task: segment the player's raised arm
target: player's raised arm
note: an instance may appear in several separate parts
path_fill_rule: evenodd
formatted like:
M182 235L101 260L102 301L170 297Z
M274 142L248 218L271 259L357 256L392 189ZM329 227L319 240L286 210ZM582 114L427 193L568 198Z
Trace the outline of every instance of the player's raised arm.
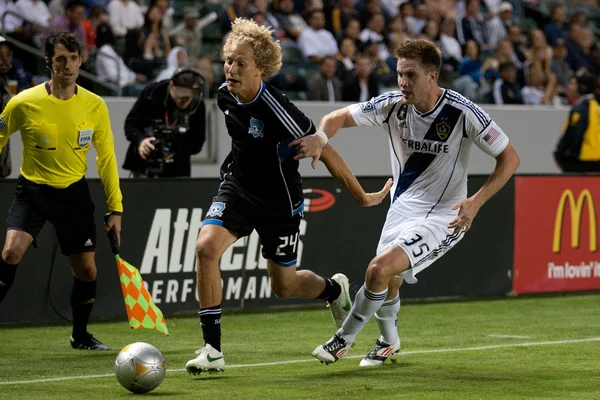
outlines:
M326 166L333 177L342 184L357 203L361 206L368 207L380 204L390 191L393 183L393 179L388 179L382 190L374 193L366 193L342 157L328 144L323 150L321 156L321 160Z
M350 111L349 107L345 107L334 111L324 116L321 120L317 127L317 131L321 131L325 133L330 139L342 128L356 127L357 125Z

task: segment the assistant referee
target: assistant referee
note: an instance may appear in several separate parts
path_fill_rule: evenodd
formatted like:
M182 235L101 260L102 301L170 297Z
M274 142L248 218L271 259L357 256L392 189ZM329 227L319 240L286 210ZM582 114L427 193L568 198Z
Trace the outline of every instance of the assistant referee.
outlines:
M76 349L105 350L110 349L87 332L87 325L95 299L96 287L96 268L94 259L96 243L95 210L85 178L88 152L92 144L97 152L97 169L105 190L108 208L112 215L105 226L106 230L114 229L120 239L122 203L113 139L107 107L103 99L76 84L82 60L80 43L73 34L61 32L48 36L45 45L45 60L51 75L50 81L20 93L8 103L0 118L0 150L5 146L10 135L20 130L23 144L23 158L13 203L9 211L7 236L0 262L0 302L4 299L14 280L17 268L26 251L47 220L55 227L62 253L69 258L74 278L71 300L73 323L71 346Z

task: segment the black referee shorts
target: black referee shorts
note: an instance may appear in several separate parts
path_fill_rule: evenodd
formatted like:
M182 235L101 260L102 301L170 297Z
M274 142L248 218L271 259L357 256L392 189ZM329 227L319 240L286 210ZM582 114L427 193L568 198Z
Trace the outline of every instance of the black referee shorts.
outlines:
M267 210L262 206L253 203L229 188L222 186L205 216L202 226L211 224L221 226L235 233L239 238L250 235L255 228L258 233L262 247L262 254L265 259L271 260L283 267L296 266L299 241L299 228L302 217L302 207L292 216L277 216Z
M94 217L95 208L91 198L88 186L85 178L63 189L54 188L50 186L37 184L19 176L15 194L15 198L10 209L7 222L9 230L21 230L27 232L35 239L41 230L45 222L49 221L55 228L62 253L67 256L95 250L96 246L96 229Z

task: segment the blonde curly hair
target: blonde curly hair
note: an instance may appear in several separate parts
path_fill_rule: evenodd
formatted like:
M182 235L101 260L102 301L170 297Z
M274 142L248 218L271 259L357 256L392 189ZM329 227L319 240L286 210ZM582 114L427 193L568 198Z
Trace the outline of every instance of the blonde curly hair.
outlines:
M268 28L257 24L253 21L246 18L236 18L232 25L232 29L228 36L223 49L224 57L234 45L245 44L252 48L256 65L261 72L263 79L274 75L281 69L282 63L282 54L279 40L275 41L272 38L272 31Z

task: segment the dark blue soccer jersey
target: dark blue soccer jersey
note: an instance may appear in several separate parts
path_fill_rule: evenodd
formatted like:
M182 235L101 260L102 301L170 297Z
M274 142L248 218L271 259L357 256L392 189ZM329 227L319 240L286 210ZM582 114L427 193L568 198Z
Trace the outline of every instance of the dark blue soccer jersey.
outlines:
M285 215L294 215L301 211L303 203L301 177L298 171L299 162L293 159L297 149L288 147L289 143L296 139L315 132L315 127L311 120L294 105L278 90L263 81L260 91L254 100L248 103L241 103L228 91L226 83L218 89L218 106L224 114L228 132L232 139L232 150L221 166L221 179L229 184L233 184L240 195L261 206L267 207L275 213Z

